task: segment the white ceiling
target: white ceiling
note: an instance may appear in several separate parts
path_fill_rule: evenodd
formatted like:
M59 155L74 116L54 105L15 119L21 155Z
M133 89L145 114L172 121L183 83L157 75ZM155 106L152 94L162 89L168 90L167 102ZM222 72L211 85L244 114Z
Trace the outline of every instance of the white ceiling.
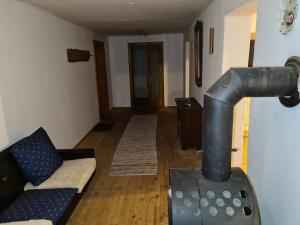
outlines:
M132 34L137 33L138 30L144 30L147 34L152 33L158 33L181 32L185 30L201 12L211 0L22 0L33 4L53 13L58 16L92 29L112 34ZM129 2L133 3L133 6L130 6Z

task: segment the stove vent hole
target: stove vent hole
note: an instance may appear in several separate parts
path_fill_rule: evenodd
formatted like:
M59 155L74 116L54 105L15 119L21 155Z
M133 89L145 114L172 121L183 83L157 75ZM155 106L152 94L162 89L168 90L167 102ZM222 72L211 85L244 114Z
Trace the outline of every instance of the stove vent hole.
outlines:
M247 198L248 197L248 193L244 190L242 190L241 189L240 194L242 198Z
M250 207L244 207L244 213L246 216L250 216L252 213L252 211Z

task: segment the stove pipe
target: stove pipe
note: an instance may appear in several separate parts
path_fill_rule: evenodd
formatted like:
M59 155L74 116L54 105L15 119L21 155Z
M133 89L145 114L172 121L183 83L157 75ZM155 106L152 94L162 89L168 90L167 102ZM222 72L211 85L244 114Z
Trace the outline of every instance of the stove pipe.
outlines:
M291 57L284 67L247 68L232 68L227 72L208 90L204 96L203 145L202 172L204 176L210 180L218 182L224 181L229 179L231 175L231 162L232 140L233 115L234 109L234 105L240 101L244 97L279 97L290 96L295 93L299 94L298 89L299 63L300 61L298 57ZM299 103L299 98L297 98L295 105ZM281 98L281 103L287 99Z

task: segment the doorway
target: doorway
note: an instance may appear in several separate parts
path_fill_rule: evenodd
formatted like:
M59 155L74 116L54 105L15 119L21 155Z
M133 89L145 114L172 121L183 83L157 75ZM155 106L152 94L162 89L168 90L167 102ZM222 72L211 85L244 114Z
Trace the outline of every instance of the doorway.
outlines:
M163 70L163 43L131 43L128 45L129 53L129 65L131 98L131 102L132 108L135 113L154 113L158 110L164 107L164 93Z
M249 67L253 66L255 41L256 23L256 1L249 1L225 16L224 29L223 68L223 72L225 72L232 67ZM251 98L244 98L235 106L234 110L232 142L232 165L235 167L241 167L247 173L247 156L248 138L249 122Z
M94 40L95 62L96 69L97 85L98 98L99 108L99 115L100 121L109 111L109 101L108 96L107 79L106 68L105 55L105 51L104 44L105 43Z

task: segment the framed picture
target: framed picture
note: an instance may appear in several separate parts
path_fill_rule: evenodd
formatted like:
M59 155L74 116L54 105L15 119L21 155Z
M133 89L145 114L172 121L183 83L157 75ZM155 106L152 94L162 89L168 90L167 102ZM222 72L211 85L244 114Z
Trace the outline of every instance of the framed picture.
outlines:
M214 51L214 28L210 28L209 35L209 54L212 55L213 55Z
M202 80L203 62L203 24L201 21L197 21L194 28L194 45L195 63L195 81L197 86L200 87L202 86Z

